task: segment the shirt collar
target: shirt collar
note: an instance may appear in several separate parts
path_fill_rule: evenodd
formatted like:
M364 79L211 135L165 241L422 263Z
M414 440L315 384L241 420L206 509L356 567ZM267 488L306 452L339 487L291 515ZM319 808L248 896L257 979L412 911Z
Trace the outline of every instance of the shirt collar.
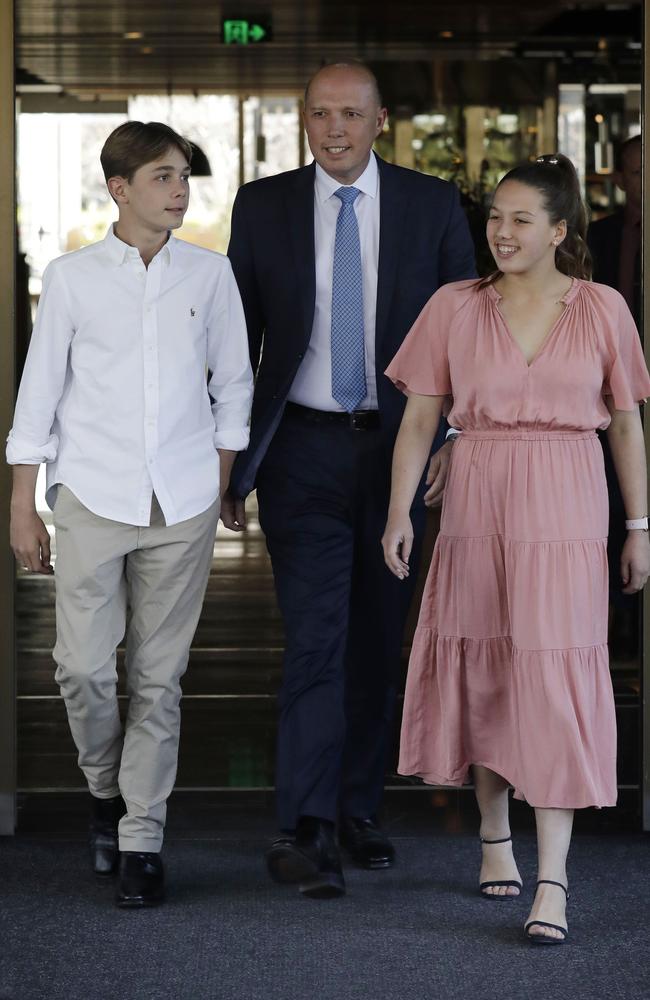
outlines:
M315 191L318 201L322 203L331 198L338 189L343 186L353 186L363 193L373 198L378 195L378 169L375 154L371 152L368 164L364 171L352 185L342 185L339 181L332 177L317 163L315 167Z
M110 224L103 242L106 252L113 263L119 266L123 264L126 260L135 259L140 260L140 254L137 248L128 245L116 236L114 230L114 224ZM168 264L171 262L173 255L173 233L170 231L168 240L159 252L157 256L161 256L162 262Z

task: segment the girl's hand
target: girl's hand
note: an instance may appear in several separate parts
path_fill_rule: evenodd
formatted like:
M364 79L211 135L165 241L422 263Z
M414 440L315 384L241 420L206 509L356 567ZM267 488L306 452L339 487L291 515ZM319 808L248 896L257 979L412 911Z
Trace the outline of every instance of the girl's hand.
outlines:
M647 531L639 530L630 530L628 534L622 550L621 563L621 576L623 584L623 593L632 594L641 590L644 586L650 573L650 540Z
M409 570L408 561L411 553L413 541L413 530L410 518L406 515L395 515L389 517L382 540L385 562L391 572L401 580L409 577Z

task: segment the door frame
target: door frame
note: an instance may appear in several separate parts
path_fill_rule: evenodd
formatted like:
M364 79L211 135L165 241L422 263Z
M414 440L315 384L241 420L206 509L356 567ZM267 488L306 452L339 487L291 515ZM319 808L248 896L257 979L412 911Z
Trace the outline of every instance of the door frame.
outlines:
M4 0L0 5L0 134L3 138L0 148L0 424L2 441L11 425L15 398L15 280L16 262L15 135L16 123L14 75L14 7L10 0ZM4 461L0 461L0 614L0 807L0 835L14 834L16 822L16 749L15 630L15 565L8 538L9 508L11 484L11 471Z

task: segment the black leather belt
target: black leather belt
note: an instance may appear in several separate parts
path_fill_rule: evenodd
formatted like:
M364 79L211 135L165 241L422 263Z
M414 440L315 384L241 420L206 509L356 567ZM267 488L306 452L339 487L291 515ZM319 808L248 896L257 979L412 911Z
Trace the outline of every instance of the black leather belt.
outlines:
M380 416L378 410L358 410L350 412L324 411L307 407L291 402L287 402L285 408L285 414L310 423L344 426L354 430L374 430L380 427Z

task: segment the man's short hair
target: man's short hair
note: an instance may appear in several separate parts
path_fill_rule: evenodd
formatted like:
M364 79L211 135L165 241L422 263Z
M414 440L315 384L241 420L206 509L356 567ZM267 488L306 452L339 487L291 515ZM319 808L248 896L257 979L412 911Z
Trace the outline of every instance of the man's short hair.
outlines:
M341 62L325 64L316 71L309 80L306 85L304 95L304 103L306 106L308 99L309 89L314 79L321 71L332 68L339 69L355 69L361 71L367 78L373 89L378 106L382 108L382 97L378 81L374 73L369 66L360 61L353 61L349 62Z
M139 168L162 157L170 147L176 147L190 164L192 156L192 147L188 140L163 123L151 122L129 121L117 127L108 137L101 151L100 159L106 181L112 177L123 177L130 182Z
M619 172L623 171L624 161L627 153L630 149L634 148L637 143L640 147L641 141L641 134L637 134L616 145L615 150L615 170Z

